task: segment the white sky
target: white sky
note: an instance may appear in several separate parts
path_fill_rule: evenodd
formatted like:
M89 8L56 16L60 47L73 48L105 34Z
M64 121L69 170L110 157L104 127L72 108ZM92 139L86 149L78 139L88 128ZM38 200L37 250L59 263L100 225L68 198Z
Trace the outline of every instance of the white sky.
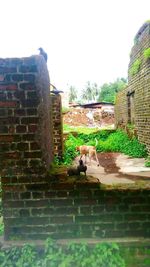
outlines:
M129 60L129 55L133 42L134 36L145 21L150 19L150 0L0 0L0 23L1 27L0 32L1 36L0 45L0 57L20 57L33 55L38 53L38 48L43 47L48 54L48 65L51 81L57 88L65 90L70 85L75 85L80 91L88 81L97 82L99 86L106 82L112 82L118 77L127 77L127 71Z

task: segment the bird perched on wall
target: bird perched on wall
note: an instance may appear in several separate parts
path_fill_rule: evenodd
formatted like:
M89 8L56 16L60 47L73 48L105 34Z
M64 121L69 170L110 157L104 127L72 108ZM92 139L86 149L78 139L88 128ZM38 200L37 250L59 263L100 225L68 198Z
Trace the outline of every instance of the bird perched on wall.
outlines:
M40 47L38 50L40 51L40 56L41 54L44 58L47 63L47 61L48 57L46 52L45 52L43 48Z

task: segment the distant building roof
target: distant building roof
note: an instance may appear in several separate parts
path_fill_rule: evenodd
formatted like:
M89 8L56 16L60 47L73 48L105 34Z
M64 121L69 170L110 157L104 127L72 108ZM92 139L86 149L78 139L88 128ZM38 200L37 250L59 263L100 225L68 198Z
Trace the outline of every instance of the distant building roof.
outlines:
M113 103L105 102L97 102L95 103L81 104L73 104L69 105L72 107L76 107L91 108L101 108L103 106L107 106L105 105L109 106L108 105L113 107L115 105Z

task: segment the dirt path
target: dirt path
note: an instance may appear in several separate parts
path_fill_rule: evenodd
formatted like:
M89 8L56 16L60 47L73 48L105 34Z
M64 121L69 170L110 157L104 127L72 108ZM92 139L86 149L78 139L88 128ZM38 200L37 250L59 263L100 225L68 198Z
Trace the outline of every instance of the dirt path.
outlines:
M110 152L106 153L98 153L97 155L99 160L100 166L97 166L96 160L92 160L91 165L88 161L87 166L87 175L95 178L99 180L101 183L110 185L117 184L133 184L138 181L139 182L145 182L149 184L150 187L150 168L144 167L144 159L131 158L125 155L119 153L115 153ZM77 157L75 161L76 164L78 164L79 157Z

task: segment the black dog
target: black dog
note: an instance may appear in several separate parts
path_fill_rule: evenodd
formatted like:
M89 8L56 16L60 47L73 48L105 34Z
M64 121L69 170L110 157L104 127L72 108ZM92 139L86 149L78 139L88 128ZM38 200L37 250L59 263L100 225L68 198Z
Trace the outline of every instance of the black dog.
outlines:
M79 175L80 175L81 172L84 172L85 173L85 177L86 175L87 166L84 165L83 160L80 159L79 162L79 166L78 164L77 168L73 167L68 169L67 172L68 176Z
M84 172L86 177L87 166L85 165L84 164L82 159L79 160L79 165L77 166L77 170L80 172L78 173L83 172Z

